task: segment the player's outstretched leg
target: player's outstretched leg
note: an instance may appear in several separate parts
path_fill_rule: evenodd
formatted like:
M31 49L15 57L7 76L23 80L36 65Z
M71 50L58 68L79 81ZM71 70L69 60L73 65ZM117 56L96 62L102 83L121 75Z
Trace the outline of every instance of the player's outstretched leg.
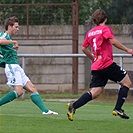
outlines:
M71 103L67 103L66 107L68 111L67 114L69 120L72 121L73 121L73 117L75 113L76 110L74 109Z

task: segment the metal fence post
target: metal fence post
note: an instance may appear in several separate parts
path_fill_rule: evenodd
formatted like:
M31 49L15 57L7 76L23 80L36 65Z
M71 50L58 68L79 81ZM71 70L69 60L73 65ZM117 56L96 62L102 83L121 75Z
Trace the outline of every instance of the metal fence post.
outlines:
M123 57L120 57L120 65L123 69Z
M73 0L73 7L72 11L73 9L72 17L73 15L72 22L72 27L73 25L72 32L72 50L73 54L77 54L78 52L78 0ZM74 58L72 60L72 93L74 94L78 94L78 57Z
M25 72L25 67L26 69L25 65L26 65L25 61L25 57L22 57L22 67ZM26 90L24 88L23 91L22 97L23 101L25 98L25 94Z

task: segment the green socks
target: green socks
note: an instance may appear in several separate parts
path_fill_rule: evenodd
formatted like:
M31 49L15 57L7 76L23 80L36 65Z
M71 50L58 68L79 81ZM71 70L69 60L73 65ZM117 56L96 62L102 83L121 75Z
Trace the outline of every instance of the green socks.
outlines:
M41 97L40 96L38 92L36 92L32 94L31 93L30 97L33 103L38 106L41 110L43 112L47 113L48 111L48 110L45 106L43 102ZM2 106L2 105L12 101L17 98L18 98L18 95L16 91L12 91L8 93L0 99L0 106Z
M0 106L2 106L2 105L12 101L17 98L18 98L18 95L16 91L13 91L9 92L4 96L0 99Z
M38 106L41 110L43 112L47 113L48 111L48 110L45 106L43 102L41 97L40 96L38 92L36 92L32 94L31 93L30 97L33 103Z

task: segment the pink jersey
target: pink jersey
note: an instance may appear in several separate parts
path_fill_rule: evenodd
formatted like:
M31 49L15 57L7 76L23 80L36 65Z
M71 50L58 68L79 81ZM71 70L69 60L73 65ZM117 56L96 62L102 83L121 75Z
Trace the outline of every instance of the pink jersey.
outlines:
M93 63L92 64L91 69L94 70L99 70L103 69L107 67L113 63L113 56L112 49L112 45L109 41L109 38L114 38L114 36L112 32L110 27L106 26L97 26L95 27L89 31L88 32L86 35L86 37L82 45L84 47L86 47L91 46L93 54L95 59Z

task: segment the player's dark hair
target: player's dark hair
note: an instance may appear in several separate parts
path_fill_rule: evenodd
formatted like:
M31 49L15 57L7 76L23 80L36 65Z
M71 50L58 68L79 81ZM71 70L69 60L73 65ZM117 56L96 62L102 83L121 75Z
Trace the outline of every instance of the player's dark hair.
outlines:
M105 22L104 21L107 17L107 16L104 10L100 9L97 9L92 15L92 19L95 24L98 25L101 23Z
M11 17L10 17L6 19L4 24L5 28L5 30L9 30L8 29L9 24L11 26L13 26L15 22L19 22L17 17L15 16Z

